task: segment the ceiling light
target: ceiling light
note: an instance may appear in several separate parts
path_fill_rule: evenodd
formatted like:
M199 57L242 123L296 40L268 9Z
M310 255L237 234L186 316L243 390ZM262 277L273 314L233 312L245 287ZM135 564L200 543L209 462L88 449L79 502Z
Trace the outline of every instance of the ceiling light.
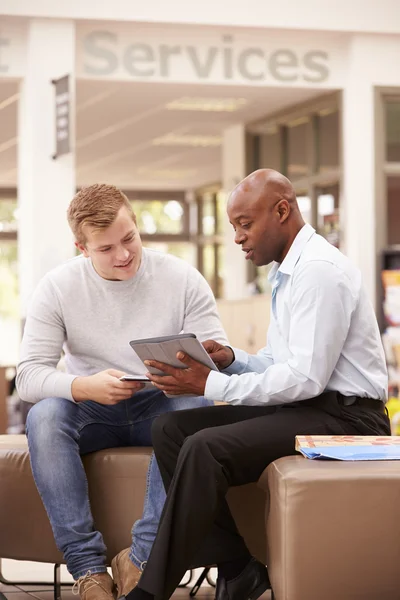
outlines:
M318 113L319 116L327 116L333 113L337 112L338 109L335 107L331 107L329 108L325 108L320 110Z
M254 133L260 135L274 135L278 133L278 125L275 123L266 123L258 124L258 123L249 126L249 131L250 133Z
M302 116L298 118L291 121L287 123L287 126L290 128L296 127L300 125L303 125L309 122L309 117L307 116Z
M170 133L163 136L153 139L152 144L158 146L182 146L201 147L220 146L222 141L221 136L215 135L181 135Z
M244 98L213 98L191 97L182 97L167 104L166 107L169 110L192 111L221 112L233 112L242 108L248 101Z
M17 145L18 139L17 137L13 137L15 138L10 138L10 139L0 144L0 152L2 152L14 147Z
M19 98L19 93L15 93L15 94L7 98L1 102L0 103L0 110L1 110L12 104L18 100Z

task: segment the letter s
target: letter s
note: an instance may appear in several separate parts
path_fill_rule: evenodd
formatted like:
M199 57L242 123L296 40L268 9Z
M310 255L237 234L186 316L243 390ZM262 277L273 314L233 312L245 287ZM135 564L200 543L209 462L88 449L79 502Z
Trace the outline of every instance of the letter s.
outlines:
M115 71L118 65L118 58L112 51L97 45L97 42L102 40L114 42L116 41L116 35L110 32L104 31L96 31L87 35L84 39L84 47L85 51L88 55L93 56L104 61L103 64L94 66L84 61L84 72L93 75L108 75Z
M328 53L323 51L310 51L305 54L304 59L304 64L306 68L316 73L314 75L308 74L304 74L303 77L304 80L309 82L318 83L325 81L329 75L329 70L327 65L320 62L314 59L321 59L325 61L328 60Z

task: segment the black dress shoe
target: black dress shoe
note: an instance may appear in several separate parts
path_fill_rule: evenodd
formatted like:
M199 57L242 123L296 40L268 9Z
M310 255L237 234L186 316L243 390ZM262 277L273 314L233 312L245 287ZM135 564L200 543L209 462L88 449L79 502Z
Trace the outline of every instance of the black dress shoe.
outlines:
M267 568L253 557L242 572L234 579L226 580L222 577L218 577L216 587L216 591L215 600L256 600L267 590L271 588Z

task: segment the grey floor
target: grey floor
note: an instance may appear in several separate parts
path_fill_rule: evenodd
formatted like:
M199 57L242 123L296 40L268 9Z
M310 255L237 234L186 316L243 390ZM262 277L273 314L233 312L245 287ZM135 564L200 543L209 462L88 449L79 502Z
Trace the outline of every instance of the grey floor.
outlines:
M53 593L51 589L38 586L24 586L26 587L6 586L0 584L0 599L3 600L5 598L9 600L53 600ZM209 587L201 587L195 598L206 598L210 600L214 598L214 589ZM77 600L77 596L73 595L70 587L64 587L62 590L62 600ZM179 589L174 593L173 598L177 599L190 598L189 594L190 588ZM271 598L270 592L268 592L262 596L260 600L270 600Z

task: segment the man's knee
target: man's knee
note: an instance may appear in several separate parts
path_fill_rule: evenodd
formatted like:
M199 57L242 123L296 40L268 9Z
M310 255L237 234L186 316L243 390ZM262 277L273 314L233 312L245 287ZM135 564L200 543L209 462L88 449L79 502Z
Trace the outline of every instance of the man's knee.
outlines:
M177 427L176 423L178 419L178 412L168 412L162 414L154 419L151 430L151 435L153 447L156 449L164 444L170 440L175 438L175 432L177 431Z
M28 436L36 436L41 439L45 438L49 435L54 435L54 431L59 430L61 426L67 423L69 415L73 413L76 407L73 403L66 399L53 397L44 399L35 404L30 410L27 417L27 432Z
M184 442L183 449L187 454L194 453L206 453L213 454L213 449L215 445L215 440L214 427L202 429L196 432L192 435L186 438Z

